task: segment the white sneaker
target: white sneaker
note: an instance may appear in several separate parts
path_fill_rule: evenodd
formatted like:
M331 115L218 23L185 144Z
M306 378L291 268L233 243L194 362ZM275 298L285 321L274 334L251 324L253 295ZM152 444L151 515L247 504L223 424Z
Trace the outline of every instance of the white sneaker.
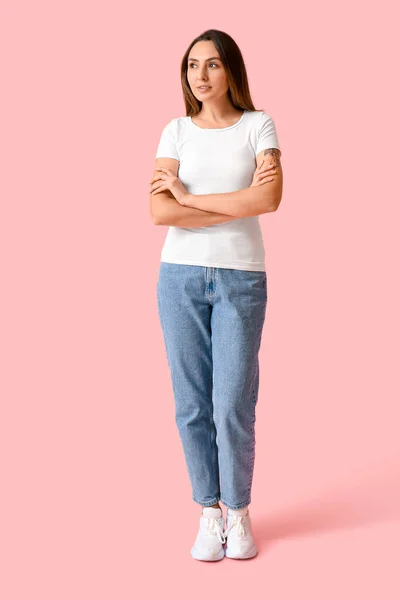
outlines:
M198 560L211 561L221 560L224 556L224 549L222 545L225 541L223 533L224 525L224 519L220 508L208 507L204 507L200 519L200 527L194 544L191 550L192 557Z
M258 552L253 536L249 511L247 506L245 508L235 511L233 515L230 508L227 509L227 527L223 534L226 538L225 554L227 558L244 559L255 557Z

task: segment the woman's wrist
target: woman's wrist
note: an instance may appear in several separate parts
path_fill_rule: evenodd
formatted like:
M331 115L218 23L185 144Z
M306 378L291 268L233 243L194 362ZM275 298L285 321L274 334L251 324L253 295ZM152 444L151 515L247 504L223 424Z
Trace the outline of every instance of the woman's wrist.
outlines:
M195 203L195 195L190 193L188 193L184 195L182 199L182 204L183 204L188 207L197 208L196 204Z

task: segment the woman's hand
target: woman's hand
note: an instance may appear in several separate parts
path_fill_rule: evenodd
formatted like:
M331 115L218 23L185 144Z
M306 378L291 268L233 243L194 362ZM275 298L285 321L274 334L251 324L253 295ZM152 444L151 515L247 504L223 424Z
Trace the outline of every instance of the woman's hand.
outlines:
M161 172L150 181L150 192L152 195L169 190L181 205L185 206L185 197L189 198L189 193L178 177L168 168L156 168L155 170Z
M252 183L250 187L262 185L270 181L274 181L274 177L272 175L276 174L276 167L274 164L264 165L263 167L264 160L256 170L255 170Z

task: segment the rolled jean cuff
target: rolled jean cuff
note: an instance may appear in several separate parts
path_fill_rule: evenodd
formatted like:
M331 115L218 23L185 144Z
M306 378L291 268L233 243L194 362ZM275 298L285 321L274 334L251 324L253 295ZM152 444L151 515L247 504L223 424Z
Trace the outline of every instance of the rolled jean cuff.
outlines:
M229 504L225 502L225 501L221 499L221 503L228 508L232 509L233 510L237 510L245 507L249 505L251 501L250 499L247 501L237 504Z
M220 498L220 497L218 494L213 500L205 502L201 501L197 499L193 496L192 499L197 503L203 506L207 507L212 506L218 502L219 502Z

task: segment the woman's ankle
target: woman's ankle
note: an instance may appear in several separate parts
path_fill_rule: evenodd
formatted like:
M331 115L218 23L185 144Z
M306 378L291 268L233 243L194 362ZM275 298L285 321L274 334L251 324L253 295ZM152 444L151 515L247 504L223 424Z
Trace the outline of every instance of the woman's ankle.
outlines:
M211 508L218 508L222 510L220 505L218 504L220 503L217 503L213 505L212 504ZM203 511L203 508L208 508L203 506L202 509Z

